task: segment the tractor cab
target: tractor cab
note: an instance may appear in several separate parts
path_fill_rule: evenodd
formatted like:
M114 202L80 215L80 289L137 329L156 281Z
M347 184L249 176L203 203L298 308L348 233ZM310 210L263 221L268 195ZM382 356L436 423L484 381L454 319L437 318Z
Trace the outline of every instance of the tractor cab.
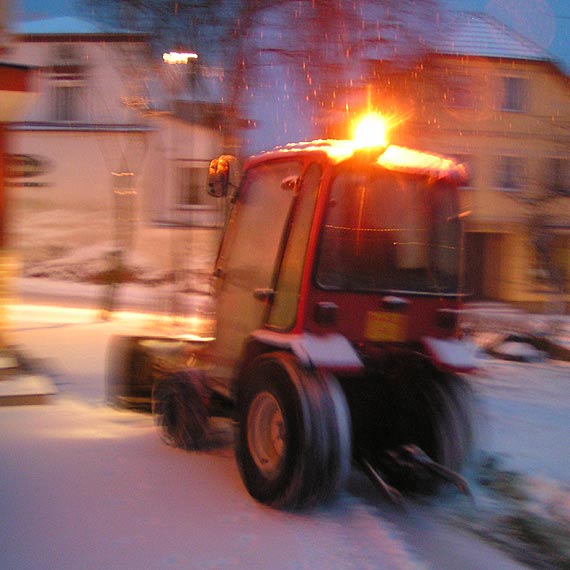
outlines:
M317 141L278 148L248 160L239 188L229 182L232 169L227 156L211 162L211 194L229 197L233 207L214 270L218 312L218 330L211 348L216 375L231 384L251 358L272 347L291 349L309 365L337 372L361 367L362 355L380 342L423 346L443 366L450 366L437 339L452 339L457 334L457 311L461 298L462 214L459 210L457 188L466 176L463 166L443 157L391 145L361 146L353 141ZM467 360L459 367L472 365Z

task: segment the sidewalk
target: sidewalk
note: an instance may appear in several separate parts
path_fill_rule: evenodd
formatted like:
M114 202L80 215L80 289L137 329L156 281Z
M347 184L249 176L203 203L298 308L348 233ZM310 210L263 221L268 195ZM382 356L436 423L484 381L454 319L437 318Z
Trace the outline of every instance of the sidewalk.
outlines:
M114 311L106 322L99 307L104 291L103 286L43 279L19 279L15 281L16 301L5 307L8 324L22 319L60 326L89 323L96 325L104 323L118 330L116 334L137 334L143 332L155 335L185 338L211 338L214 330L214 315L211 298L202 294L173 295L169 287L155 288L126 284L119 289ZM41 404L48 403L57 392L55 384L40 362L31 354L23 354L20 348L11 343L9 329L7 346L0 350L0 406Z
M202 294L174 294L169 286L153 288L137 285L125 284L119 289L115 312L111 315L112 320L147 330L152 329L153 334L161 334L173 336L212 336L214 329L215 316L212 298ZM33 312L40 310L45 319L63 319L67 322L101 322L99 315L99 305L104 291L102 286L89 284L37 279L18 279L15 285L17 302L7 307L7 316L20 317L27 311ZM560 333L557 340L566 353L570 355L570 317L566 315L531 315L501 303L466 303L463 321L480 337L494 335L489 344L501 342L511 334L522 333L538 336L553 320L558 323ZM51 378L30 356L22 354L17 346L8 346L0 350L0 406L48 403L58 391Z

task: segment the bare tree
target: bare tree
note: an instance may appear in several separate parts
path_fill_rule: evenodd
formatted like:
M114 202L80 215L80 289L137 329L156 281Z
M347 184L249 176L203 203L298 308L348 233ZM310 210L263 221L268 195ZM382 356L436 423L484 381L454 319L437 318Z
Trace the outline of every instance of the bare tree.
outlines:
M89 13L121 28L149 32L156 53L180 46L198 52L207 65L214 65L223 69L223 101L226 110L223 128L230 136L238 132L244 102L267 74L276 70L277 79L272 80L278 98L299 97L314 123L319 123L327 113L344 112L347 108L347 92L370 81L363 63L369 59L395 59L405 64L430 44L439 17L438 0L219 0L215 2L203 0L89 0Z
M543 313L561 314L565 312L563 299L564 295L565 281L564 271L556 254L556 218L557 206L562 199L567 200L570 195L570 187L568 176L559 171L549 163L541 168L542 177L527 175L520 178L520 190L508 194L510 198L522 207L522 221L529 237L529 243L533 249L535 260L535 274L534 279L546 284L550 292L545 301Z

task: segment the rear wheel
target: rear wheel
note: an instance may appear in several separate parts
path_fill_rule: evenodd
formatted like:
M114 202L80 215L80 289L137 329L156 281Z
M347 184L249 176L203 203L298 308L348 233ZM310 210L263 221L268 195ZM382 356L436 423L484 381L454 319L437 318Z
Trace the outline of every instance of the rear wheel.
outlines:
M153 388L152 407L155 422L159 429L162 438L167 444L189 450L201 449L207 446L209 431L209 414L205 392L200 374L194 371L179 371L156 381Z
M274 353L258 357L240 381L238 397L238 419L239 433L236 443L236 452L242 477L250 494L261 503L281 508L304 508L327 501L334 496L347 477L350 469L351 451L350 419L344 395L335 378L307 371L300 366L293 356L285 353Z
M439 487L439 481L430 477L414 477L411 473L393 468L386 456L386 451L393 451L410 444L420 447L431 459L454 471L461 471L471 455L473 446L474 396L467 382L461 377L436 370L429 361L419 356L409 355L405 358L400 355L363 381L365 384L352 383L352 388L347 386L351 411L355 420L355 442L360 452L385 473L390 483L401 489L428 494L435 493Z
M439 396L441 412L438 417L438 423L442 434L439 438L438 446L439 450L438 454L439 460L444 466L460 472L472 458L475 436L474 430L475 416L475 397L470 387L464 378L453 374L446 374L439 380L438 387L441 392Z

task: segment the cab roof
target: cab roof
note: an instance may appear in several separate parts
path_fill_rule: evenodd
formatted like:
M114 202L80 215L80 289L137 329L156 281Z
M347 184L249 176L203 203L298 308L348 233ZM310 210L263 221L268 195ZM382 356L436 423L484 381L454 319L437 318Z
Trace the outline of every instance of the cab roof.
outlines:
M467 171L465 165L442 155L420 151L397 145L388 145L387 147L378 149L370 149L370 160L389 170L427 176L437 179L447 178L460 183L467 181ZM248 166L269 160L281 159L289 155L318 155L333 164L338 164L367 151L350 140L316 140L305 142L293 143L264 152L249 159Z

